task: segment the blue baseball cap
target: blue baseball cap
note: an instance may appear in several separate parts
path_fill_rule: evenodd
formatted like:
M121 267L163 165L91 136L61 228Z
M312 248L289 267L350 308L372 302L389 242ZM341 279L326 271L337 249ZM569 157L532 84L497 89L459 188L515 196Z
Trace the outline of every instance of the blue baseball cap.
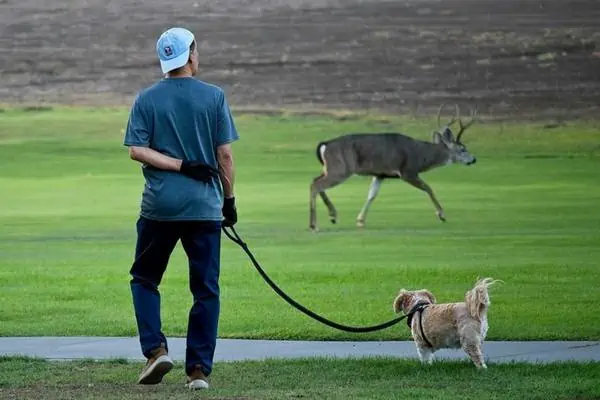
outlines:
M166 73L175 69L183 66L188 62L190 53L189 51L191 45L195 39L194 35L188 30L183 28L175 27L176 28L171 28L161 34L156 45L156 49L160 62L161 68L163 73Z

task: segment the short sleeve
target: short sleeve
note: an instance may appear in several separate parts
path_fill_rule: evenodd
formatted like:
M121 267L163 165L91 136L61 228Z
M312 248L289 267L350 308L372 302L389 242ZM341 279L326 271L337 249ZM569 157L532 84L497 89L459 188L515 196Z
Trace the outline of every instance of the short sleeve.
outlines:
M235 141L239 139L239 135L236 129L227 101L223 92L221 91L218 96L217 109L217 119L216 146L220 146Z
M144 109L142 100L139 94L134 101L129 116L125 133L124 145L129 146L149 147L151 139L151 130L148 121L148 115L147 110Z

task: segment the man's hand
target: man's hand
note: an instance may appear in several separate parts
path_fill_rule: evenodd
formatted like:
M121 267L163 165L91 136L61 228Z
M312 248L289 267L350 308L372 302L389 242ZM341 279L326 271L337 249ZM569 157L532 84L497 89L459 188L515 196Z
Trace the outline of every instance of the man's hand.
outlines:
M183 174L197 180L202 181L206 183L210 181L211 179L219 176L219 171L207 164L197 161L188 161L184 160L181 164L180 171Z
M235 204L235 197L228 198L224 198L224 202L223 206L222 211L224 218L223 222L223 226L228 227L232 227L237 221L237 212Z

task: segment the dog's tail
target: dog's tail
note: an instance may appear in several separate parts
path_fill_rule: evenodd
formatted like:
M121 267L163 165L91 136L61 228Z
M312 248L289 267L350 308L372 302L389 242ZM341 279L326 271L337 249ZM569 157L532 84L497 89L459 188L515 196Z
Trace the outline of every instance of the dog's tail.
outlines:
M488 307L491 303L488 291L488 287L496 283L501 281L490 278L484 278L478 280L473 288L465 293L465 301L469 314L480 322L487 312Z

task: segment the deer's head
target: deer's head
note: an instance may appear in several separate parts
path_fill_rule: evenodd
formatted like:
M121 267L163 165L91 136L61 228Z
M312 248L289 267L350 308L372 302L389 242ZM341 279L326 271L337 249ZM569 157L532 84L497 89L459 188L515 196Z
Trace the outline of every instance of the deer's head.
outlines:
M442 143L448 148L451 162L456 163L456 162L468 165L474 164L476 161L476 157L469 153L465 145L461 141L461 137L466 130L474 123L477 110L472 110L470 121L464 124L460 118L460 113L459 106L456 104L456 113L446 125L442 127L440 123L440 117L443 106L443 103L439 109L437 116L438 130L433 133L433 139L435 143ZM454 132L449 128L457 121L459 125L459 130L455 138Z

